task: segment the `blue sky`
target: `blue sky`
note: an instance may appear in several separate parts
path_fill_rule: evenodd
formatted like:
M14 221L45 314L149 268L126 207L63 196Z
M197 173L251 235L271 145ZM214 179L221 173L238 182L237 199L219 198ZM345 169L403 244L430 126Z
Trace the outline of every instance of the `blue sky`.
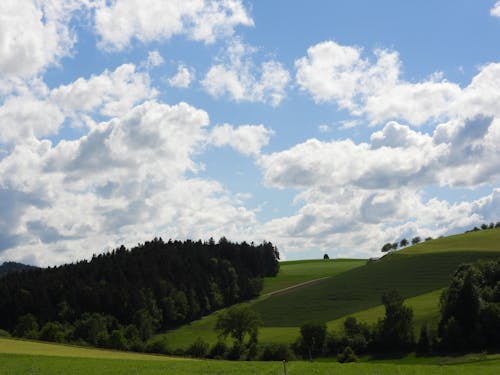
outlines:
M175 1L13 0L0 3L0 260L13 260L46 266L81 259L123 244L130 246L154 237L207 239L224 236L237 241L272 241L286 259L315 258L326 252L332 257L366 257L378 254L383 244L418 235L424 237L458 233L479 224L500 221L500 145L500 2L481 0L403 2L394 0L313 1L303 2L279 1L205 0Z

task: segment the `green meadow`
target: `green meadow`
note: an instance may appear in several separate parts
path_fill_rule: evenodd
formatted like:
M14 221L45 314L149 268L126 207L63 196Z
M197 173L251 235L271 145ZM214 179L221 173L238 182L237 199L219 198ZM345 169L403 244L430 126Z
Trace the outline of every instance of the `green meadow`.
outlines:
M366 260L362 259L334 259L330 260L310 260L288 261L280 262L280 273L275 277L268 277L264 279L264 285L262 295L309 281L322 278L335 276L351 269L362 266L366 264Z
M257 301L252 307L260 313L265 327L288 327L299 326L304 322L310 320L328 322L381 305L381 296L385 290L396 289L406 298L416 297L446 287L452 274L459 264L475 261L482 258L494 259L500 256L500 230L487 230L433 240L399 251L388 254L379 260L347 271L304 288L299 288L286 293L274 295L269 298Z
M144 375L217 374L222 375L231 374L245 375L272 374L279 375L284 374L283 362L252 362L240 361L236 362L209 360L202 360L126 353L106 350L101 350L8 339L0 339L0 375L22 375L26 374L43 375L86 375L90 374L101 375ZM464 375L468 374L489 375L497 374L500 370L500 355L469 355L464 357L450 358L411 358L394 361L376 361L346 364L340 364L336 362L324 361L311 362L297 361L286 363L287 375L311 374L326 375L336 374L357 375L376 374L380 375L405 374L423 375L446 374Z

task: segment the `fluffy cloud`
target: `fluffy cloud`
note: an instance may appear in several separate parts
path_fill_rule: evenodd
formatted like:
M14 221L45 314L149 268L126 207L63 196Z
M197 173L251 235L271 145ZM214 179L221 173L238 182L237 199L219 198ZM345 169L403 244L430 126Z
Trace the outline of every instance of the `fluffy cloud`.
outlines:
M66 56L70 53L76 39L69 26L72 17L78 9L85 5L85 0L52 1L47 0L5 0L0 3L0 59L0 70L5 78L22 77L29 77L38 73L48 66L57 64L62 57Z
M364 143L357 144L350 140L324 142L312 139L284 151L262 156L259 162L263 169L265 182L270 186L281 188L289 187L306 188L313 186L338 186L353 185L361 188L374 189L394 189L404 186L423 187L431 183L453 187L463 186L472 188L481 184L493 184L500 174L500 170L496 162L500 156L500 148L498 144L500 137L500 121L485 117L477 117L463 122L453 121L439 125L432 136L411 130L408 126L390 122L381 130L372 134L370 144Z
M6 99L4 103L0 107L0 143L26 142L33 138L37 138L55 134L57 133L64 120L64 116L58 107L49 101L38 99L32 95L24 95L22 96L13 96Z
M430 120L438 120L447 115L449 105L458 99L461 93L460 87L443 79L440 74L436 74L427 80L415 83L406 82L400 78L400 66L399 55L395 52L383 50L375 50L373 62L363 56L363 52L360 48L340 45L332 41L327 41L310 47L307 52L307 56L298 59L295 63L297 71L296 80L300 88L311 95L316 102L335 102L340 108L349 110L354 116L366 115L372 124L378 124L390 119L402 119L414 125L421 125Z
M273 132L262 125L242 125L236 128L228 124L224 124L213 128L210 135L210 142L217 146L221 146L228 145L244 155L259 155L262 147L268 144L270 137L273 133Z
M152 0L121 0L123 1L101 2L95 11L95 28L101 39L101 47L108 49L121 50L128 46L132 39L136 39L142 42L147 42L159 40L166 40L176 35L186 34L191 39L210 43L221 37L229 36L233 34L235 27L240 25L247 26L252 26L253 22L241 0L216 0L212 1L194 0L177 1L173 0L158 1Z
M421 134L411 134L419 140L408 147L402 147L404 143L409 144L409 139L403 140L401 146L395 147L382 146L385 133L393 131L392 125L388 125L383 131L375 136L375 145L370 145L365 143L357 144L349 140L323 142L312 139L281 152L265 155L261 158L260 163L264 170L264 177L266 184L280 188L289 187L304 188L312 186L340 186L352 184L362 187L377 188L389 188L418 182L432 178L430 171L445 151L445 146L433 146L431 138Z
M140 102L155 97L157 93L155 89L151 87L149 75L145 73L137 72L133 64L125 64L118 67L112 72L106 70L102 74L93 76L88 79L80 78L69 84L50 90L41 82L35 81L27 85L16 85L16 92L6 97L0 108L0 143L16 143L29 141L33 138L43 138L58 133L66 118L77 120L71 125L80 125L82 122L92 124L93 120L88 116L96 113L107 117L118 116L127 111Z
M39 141L35 139L28 143L16 145L12 152L0 161L0 182L5 222L0 222L2 234L0 247L4 250L1 259L26 260L40 264L48 264L86 257L107 247L123 243L133 244L163 232L173 237L203 237L228 235L236 237L255 221L254 213L241 206L241 202L215 181L186 176L202 168L194 159L206 143L208 135L206 128L209 121L207 113L183 103L172 106L149 101L132 109L121 117L102 123L91 129L87 135L72 141L61 141L55 146L49 141Z
M494 6L490 9L490 15L496 17L500 17L500 1L497 1Z
M410 127L393 121L386 124L383 129L372 134L369 143L355 143L350 140L337 140L326 142L312 139L283 151L261 156L259 162L264 174L264 181L268 186L282 189L291 188L298 190L295 201L300 206L296 213L290 216L272 220L259 229L266 233L275 233L285 251L294 252L306 249L328 251L333 242L339 254L357 256L376 253L383 243L413 236L437 236L467 229L483 221L497 221L496 212L500 195L497 188L489 195L472 202L451 203L435 198L427 198L425 192L430 186L439 189L474 188L481 185L495 186L500 176L500 169L497 162L500 157L500 121L491 117L478 116L467 120L455 120L440 124L431 135L414 131Z
M145 64L146 68L150 69L161 65L165 62L159 51L156 50L148 52L148 56Z
M92 76L88 79L80 78L73 82L67 85L63 85L53 90L50 95L52 101L56 103L67 113L72 114L80 112L92 112L97 111L101 114L107 116L117 116L127 111L141 101L155 97L157 93L155 89L151 87L149 76L147 73L137 72L134 64L125 64L118 67L112 72L106 70L101 74L96 76Z
M187 67L181 64L178 67L177 73L175 75L168 79L168 83L173 87L184 88L188 88L190 85L194 77L194 72Z
M234 41L228 48L226 52L225 61L212 66L201 83L207 92L213 96L218 97L222 96L226 94L234 101L270 102L274 106L279 105L284 98L286 87L290 79L289 73L279 62L272 60L265 62L258 68L251 62L251 57L255 49L238 41Z

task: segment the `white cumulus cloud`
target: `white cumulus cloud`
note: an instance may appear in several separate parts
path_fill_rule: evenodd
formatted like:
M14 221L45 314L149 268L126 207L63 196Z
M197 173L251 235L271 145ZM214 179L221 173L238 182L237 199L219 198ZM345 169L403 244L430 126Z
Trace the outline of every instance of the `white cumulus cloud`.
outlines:
M262 125L242 125L235 128L229 124L213 127L210 136L210 143L219 146L228 145L244 155L259 155L262 147L267 145L273 132Z
M188 88L194 78L194 71L191 69L181 64L178 67L177 72L175 75L168 79L168 83L173 87L182 88Z
M167 40L176 35L185 35L194 40L210 43L221 37L231 36L237 26L253 26L253 21L241 0L186 0L182 1L170 0L159 1L153 0L120 0L122 1L100 2L95 11L95 28L101 39L100 44L103 48L115 50L124 50L134 39L144 43L161 40Z
M290 79L290 75L280 62L272 60L266 61L258 67L252 62L251 57L255 49L237 40L230 44L226 52L225 61L216 64L211 67L201 82L206 91L213 96L219 97L227 94L231 99L237 102L245 101L256 102L264 102L269 103L273 106L278 106L284 98L286 93L286 88Z
M89 130L88 134L72 141L62 141L55 145L50 142L33 139L30 143L17 144L9 155L0 160L0 205L6 222L0 221L0 258L32 262L45 265L80 259L122 243L130 245L163 234L176 238L205 238L225 235L236 239L256 222L254 212L243 207L240 199L224 189L217 181L191 176L202 167L194 159L207 142L209 134L206 129L209 122L207 113L184 103L171 106L152 101L148 101L113 119Z
M87 1L81 0L55 1L47 0L5 0L0 2L0 70L4 78L29 77L36 75L47 67L58 63L61 58L70 54L76 38L69 25L74 13L85 5Z

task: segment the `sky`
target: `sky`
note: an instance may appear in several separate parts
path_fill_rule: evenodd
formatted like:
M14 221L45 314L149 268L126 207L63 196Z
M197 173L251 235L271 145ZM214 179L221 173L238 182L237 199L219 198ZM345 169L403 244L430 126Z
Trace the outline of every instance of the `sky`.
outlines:
M500 221L500 3L493 0L350 1L140 0L4 0L0 2L0 259L44 266L77 261L122 245L133 246L153 238L206 240L223 236L233 241L271 241L285 259L352 257L378 256L383 243L460 233L479 224Z

